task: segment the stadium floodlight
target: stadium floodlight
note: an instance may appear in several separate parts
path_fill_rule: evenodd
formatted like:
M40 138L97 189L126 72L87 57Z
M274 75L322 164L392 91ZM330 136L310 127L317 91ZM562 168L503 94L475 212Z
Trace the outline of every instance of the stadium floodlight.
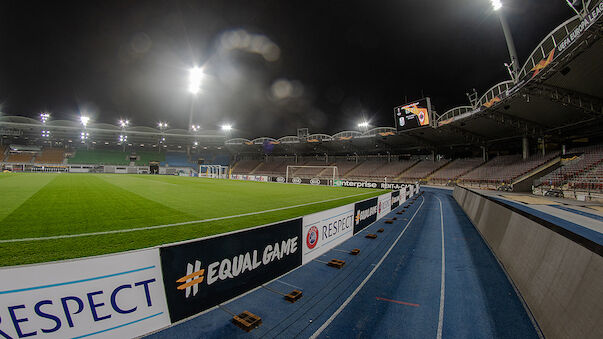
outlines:
M119 122L120 127L123 129L125 129L129 124L129 120L125 119L120 119Z
M511 33L510 29L505 16L502 10L502 0L490 0L494 11L497 12L503 31L507 45L509 54L511 61L510 65L511 77L514 83L517 83L518 79L519 71L519 63L515 46Z
M501 0L491 0L492 5L494 10L497 11L501 9L502 8L502 4Z
M80 121L84 127L86 127L90 119L89 117L85 116L81 116L80 119Z
M191 128L194 132L198 132L201 128L201 126L199 125L192 125Z
M202 81L204 76L202 67L194 67L189 70L189 88L188 86L189 92L190 92L195 95L199 93Z
M43 124L44 124L49 120L50 116L50 114L48 113L41 113L40 116L40 118Z
M160 122L159 121L158 126L161 129L166 128L168 127L168 123L166 122Z
M221 127L223 131L228 132L230 132L232 129L232 125L230 124L223 124Z
M369 126L369 122L365 121L364 121L360 123L359 122L358 127L363 128L368 128Z
M48 130L42 130L42 132L41 136L47 138L50 136L50 131Z

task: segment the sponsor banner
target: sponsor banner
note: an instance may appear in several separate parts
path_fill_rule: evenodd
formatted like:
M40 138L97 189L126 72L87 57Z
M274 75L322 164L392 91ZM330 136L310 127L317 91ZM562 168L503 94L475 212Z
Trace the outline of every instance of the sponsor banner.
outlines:
M581 37L583 33L587 30L600 18L603 13L603 2L601 2L593 8L590 13L588 13L576 28L563 40L558 44L557 48L559 52L563 52L565 50Z
M354 218L354 234L359 232L366 227L377 220L377 208L378 198L376 197L361 202L355 203Z
M389 193L378 196L377 211L377 220L381 219L383 217L388 214L391 210L391 192Z
M392 191L391 194L391 210L392 210L398 207L400 204L401 191L397 190L398 191Z
M158 248L130 253L56 263L10 268L0 270L0 338L20 338L24 337L61 338L88 337L88 336L129 338L139 336L166 326L170 325L163 285Z
M318 178L313 178L311 179L310 180L310 184L313 185L321 185L321 180Z
M389 183L375 182L361 181L339 180L335 180L334 186L339 187L352 187L361 188L384 189L388 189L395 190L404 188L407 185L399 183Z
M318 257L353 236L354 224L354 204L347 205L325 211L312 214L303 217L303 226L302 231L303 239L302 243L303 253L303 265Z
M257 181L266 182L270 181L268 176L264 176L246 175L235 174L230 177L233 179L238 180L253 181Z
M241 294L281 275L301 265L302 257L301 229L302 218L240 232L160 248L163 276L169 311L172 323L198 313Z
M285 181L286 181L284 177L280 176L276 178L276 182L281 183L285 183Z
M301 184L302 182L301 178L297 177L293 177L291 180L293 184Z

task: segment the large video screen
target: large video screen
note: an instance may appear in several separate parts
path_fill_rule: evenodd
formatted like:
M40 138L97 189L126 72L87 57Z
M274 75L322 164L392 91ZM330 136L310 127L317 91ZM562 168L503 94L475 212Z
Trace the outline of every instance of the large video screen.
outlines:
M394 115L396 123L396 127L398 131L410 129L429 125L430 121L431 107L430 98L422 98L424 99L417 100L404 105L398 106L394 108Z

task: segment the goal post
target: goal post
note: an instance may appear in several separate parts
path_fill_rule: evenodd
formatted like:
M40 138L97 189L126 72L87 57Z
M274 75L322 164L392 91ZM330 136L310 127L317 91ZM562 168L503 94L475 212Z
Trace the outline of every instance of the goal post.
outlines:
M215 178L219 178L226 179L229 177L229 166L217 165L210 165L204 164L199 166L199 177Z
M339 177L338 168L337 166L303 165L288 165L286 169L286 173L285 182L301 183L302 179L326 179L330 186L333 186L335 182Z

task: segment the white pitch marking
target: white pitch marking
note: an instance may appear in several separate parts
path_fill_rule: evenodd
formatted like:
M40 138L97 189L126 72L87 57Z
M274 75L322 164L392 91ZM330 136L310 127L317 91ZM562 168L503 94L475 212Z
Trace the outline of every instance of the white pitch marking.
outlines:
M58 239L71 238L102 235L132 232L156 229L193 224L215 221L240 217L260 214L289 209L339 200L364 195L375 193L376 192L367 192L363 193L336 198L290 206L261 211L221 217L184 222L136 228L107 231L76 234L53 236L46 237L28 238L8 239L0 240L0 244L5 243L9 243L31 241L51 240Z
M442 202L440 198L436 196L439 201L440 205L441 223L441 236L442 254L441 277L440 300L439 315L437 335L437 339L442 339L443 323L444 311L445 289L445 255L444 236L443 213Z
M351 301L368 281L382 263L387 257L391 251L396 245L402 236L410 225L412 221L421 208L426 198L422 197L422 203L416 211L404 229L395 241L384 255L367 276L361 283L353 292L344 302L327 320L310 338L313 339L319 336L330 324L338 315Z

